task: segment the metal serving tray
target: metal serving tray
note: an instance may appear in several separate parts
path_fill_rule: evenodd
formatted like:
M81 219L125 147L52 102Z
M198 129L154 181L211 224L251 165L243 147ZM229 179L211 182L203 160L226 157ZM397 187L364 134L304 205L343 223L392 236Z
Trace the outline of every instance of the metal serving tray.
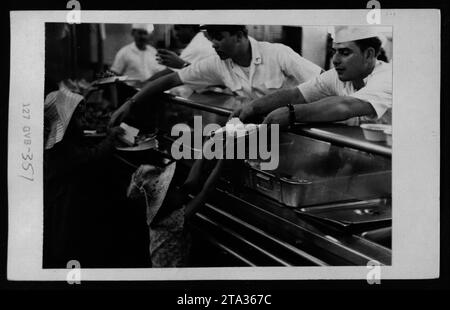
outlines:
M392 219L391 204L389 199L375 199L374 200L353 202L351 203L331 204L331 205L301 208L296 210L300 214L307 215L315 218L324 221L343 227L357 226L379 224L390 224ZM366 235L369 232L365 232Z
M287 133L280 136L279 153L279 164L277 168L271 171L264 171L260 169L261 159L246 160L245 185L290 207L296 207L352 200L363 200L381 197L391 197L391 163L390 159L380 156L349 148L335 146L330 143L299 135Z

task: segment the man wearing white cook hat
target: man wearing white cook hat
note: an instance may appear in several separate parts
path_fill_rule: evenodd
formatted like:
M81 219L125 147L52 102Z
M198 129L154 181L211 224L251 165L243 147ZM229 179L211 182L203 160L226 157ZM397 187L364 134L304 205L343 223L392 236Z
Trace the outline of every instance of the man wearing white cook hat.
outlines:
M391 124L392 92L392 66L387 63L377 60L381 45L381 41L375 27L363 26L336 26L333 47L334 55L332 60L334 68L294 88L279 91L254 101L250 104L242 107L233 112L233 116L237 116L243 121L253 117L266 115L264 122L269 124L273 123L280 124L281 128L285 128L295 123L344 121L349 125L358 125L362 122L383 123Z
M166 67L158 63L156 59L157 50L148 43L150 36L154 30L154 26L151 24L132 24L132 31L131 33L135 41L121 48L115 57L111 70L117 74L127 76L132 79L137 81L128 83L134 86L138 86L139 82L143 82L145 81L156 73L165 69Z

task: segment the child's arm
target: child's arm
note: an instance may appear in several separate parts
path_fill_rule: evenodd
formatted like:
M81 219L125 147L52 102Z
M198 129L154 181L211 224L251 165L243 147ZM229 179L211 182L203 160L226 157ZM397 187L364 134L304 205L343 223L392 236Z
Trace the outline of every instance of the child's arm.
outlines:
M209 176L199 194L187 204L185 212L185 219L189 219L204 203L209 194L213 191L221 173L222 168L225 160L221 159L217 161L217 162L212 172Z

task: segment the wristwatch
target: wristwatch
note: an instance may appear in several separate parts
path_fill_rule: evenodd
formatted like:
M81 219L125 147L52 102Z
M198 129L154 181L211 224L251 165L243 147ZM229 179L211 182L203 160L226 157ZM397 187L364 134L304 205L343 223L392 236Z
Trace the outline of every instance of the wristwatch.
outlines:
M296 121L295 110L293 105L289 103L287 105L289 112L289 129L290 129L294 126Z

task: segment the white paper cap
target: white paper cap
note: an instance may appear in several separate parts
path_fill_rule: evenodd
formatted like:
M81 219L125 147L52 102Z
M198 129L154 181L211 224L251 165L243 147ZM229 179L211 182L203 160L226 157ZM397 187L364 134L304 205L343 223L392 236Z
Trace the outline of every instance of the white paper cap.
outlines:
M354 41L368 38L373 37L379 37L379 33L375 27L365 26L334 26L334 43L341 43L350 41Z
M132 24L132 29L138 29L145 30L150 34L154 31L154 27L153 24L137 23L136 24Z

